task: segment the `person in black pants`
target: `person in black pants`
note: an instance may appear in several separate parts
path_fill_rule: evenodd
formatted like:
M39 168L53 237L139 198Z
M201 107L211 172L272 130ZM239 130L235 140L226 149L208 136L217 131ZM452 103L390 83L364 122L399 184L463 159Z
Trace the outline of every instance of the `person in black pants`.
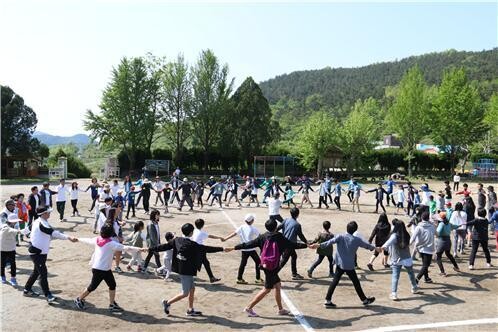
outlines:
M379 204L382 209L384 213L386 213L385 206L384 208L383 201L383 196L384 194L388 195L388 192L382 187L382 183L378 183L378 187L374 189L368 190L367 193L374 192L375 192L376 204L375 214L376 213L378 213Z
M52 209L47 206L38 208L37 213L40 218L33 222L31 232L31 244L28 250L29 253L34 265L32 272L24 287L23 294L25 296L38 296L40 295L32 290L32 286L39 277L40 281L40 284L48 302L51 303L57 299L50 292L47 276L48 278L48 273L46 265L47 257L50 247L50 243L53 238L64 240L69 240L76 243L78 239L64 234L53 229L48 222Z
M329 265L329 277L333 277L333 266L334 262L333 257L333 246L330 246L324 249L318 248L317 251L318 256L316 260L310 267L307 272L309 278L312 278L312 274L316 267L321 264L325 257L328 259ZM325 242L329 240L335 236L330 231L331 223L328 221L324 221L322 225L324 229L319 233L315 239L311 244L316 243L320 243Z
M472 230L472 249L469 261L469 269L472 270L474 269L474 265L476 254L480 244L482 248L486 259L487 267L491 267L491 261L490 252L488 248L488 226L489 222L486 218L486 210L483 208L479 208L477 213L479 217L469 222L467 222L467 226L474 226Z
M291 218L286 219L278 226L278 230L281 231L285 238L292 242L296 243L298 237L302 242L307 243L306 238L302 232L301 226L298 222L297 219L299 215L299 208L293 208L290 210ZM280 269L282 269L291 257L291 262L292 280L300 280L304 278L297 273L297 254L295 249L289 248L283 252L282 257L280 264Z
M436 232L435 226L429 221L430 215L429 211L424 211L421 215L422 221L418 223L414 231L410 240L410 245L416 243L416 248L420 254L422 261L422 267L417 276L416 277L417 283L423 276L426 283L432 283L432 280L429 276L429 267L432 261L432 258L435 251L434 241L434 237Z
M357 222L353 221L347 224L347 233L337 235L325 242L319 244L317 243L309 246L310 249L326 249L336 243L337 249L335 257L336 265L336 269L334 277L330 285L325 298L326 302L323 304L327 308L337 307L332 301L333 294L343 274L346 273L354 286L358 296L364 305L372 304L376 299L373 297L366 297L357 276L354 266L356 253L359 247L361 247L372 251L376 248L362 239L352 235L357 231L358 227Z
M150 222L147 226L147 231L146 242L148 248L155 247L159 246L161 242L160 239L160 232L158 223L160 219L160 212L154 209L150 215ZM147 272L147 268L151 258L154 256L157 268L161 267L161 263L159 253L155 251L149 251L147 256L145 259L144 264L142 268L142 272L145 273Z
M28 203L31 208L28 212L28 218L29 216L28 223L28 228L31 229L32 222L38 218L37 214L36 212L38 207L40 206L41 198L38 192L38 187L34 185L31 189L31 193L28 198Z
M150 181L147 179L145 179L143 184L142 185L142 190L141 192L143 200L143 207L146 214L149 214L149 204L151 193L152 187Z

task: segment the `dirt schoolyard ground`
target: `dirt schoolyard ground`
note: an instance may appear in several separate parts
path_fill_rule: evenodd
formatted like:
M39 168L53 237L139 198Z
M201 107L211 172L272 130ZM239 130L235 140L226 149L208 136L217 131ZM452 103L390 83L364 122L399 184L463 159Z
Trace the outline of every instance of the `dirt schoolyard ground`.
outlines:
M478 253L474 271L468 271L468 253L456 259L463 272L455 273L447 259L442 258L449 277L439 276L437 265L433 262L430 271L434 284L421 283L422 293L411 295L408 275L402 271L398 293L401 301L395 303L389 299L391 283L391 270L382 267L379 257L374 264L375 271L369 272L366 265L371 253L361 248L358 255L360 281L367 296L376 296L376 302L366 308L361 304L349 279L344 275L334 295L335 309L324 309L323 304L329 281L326 259L314 272L314 279L291 281L290 261L281 272L287 307L303 316L278 316L273 294L264 299L255 309L262 317L249 319L242 311L261 286L254 284L254 263L249 261L243 278L251 282L247 285L236 285L236 278L241 252L209 254L213 273L222 279L220 283L210 284L203 268L197 276L195 308L204 312L202 317L186 318L186 301L172 305L170 317L165 317L160 300L177 294L181 289L175 275L173 282L166 282L155 276L130 271L115 275L117 283L117 301L126 311L112 315L108 310L108 291L104 282L88 299L87 310L81 311L74 306L73 299L90 283L91 273L89 262L94 248L85 244L54 240L48 258L49 282L52 292L59 298L55 304L48 305L44 297L28 298L22 296L22 288L32 268L32 263L27 254L27 242L17 249L18 279L19 287L15 289L9 285L2 285L2 331L45 331L54 330L99 331L103 330L154 331L169 329L182 331L197 330L261 329L270 331L331 330L357 331L392 326L399 326L390 330L401 330L401 325L430 324L444 322L443 328L433 324L429 330L465 330L498 331L498 324L475 324L449 328L445 322L494 318L498 318L498 267L487 268L482 251ZM255 226L263 233L268 213L267 207L236 208L234 204L222 210L210 206L190 213L170 208L170 214L164 214L162 206L160 226L162 236L169 230L179 235L181 225L202 217L206 222L205 228L210 234L224 236L232 232L235 226L241 225L245 214L253 212L256 216ZM357 220L362 237L368 238L377 220L377 215L373 213L375 200L373 194L365 194L361 197L362 213L352 213L347 196L342 196L343 210L302 208L299 220L308 239L314 239L324 220L332 221L332 233L344 233L349 220ZM89 212L90 192L80 194L79 206L82 217L71 217L69 200L66 206L67 222L59 223L55 210L50 219L52 226L67 234L78 237L92 237L93 213ZM313 249L298 250L298 270L304 277L316 254ZM1 201L14 194L22 192L28 195L31 185L2 185ZM130 219L124 230L125 235L130 233L135 222L140 219L147 223L149 217L139 210L136 218ZM226 242L209 239L205 244L217 246L233 246L239 242L238 236ZM489 239L493 265L498 266L494 235ZM435 191L443 189L442 182L433 182L429 184ZM395 218L393 206L387 208L390 219ZM78 182L84 190L90 181L85 179ZM281 214L284 218L289 217L289 209L282 209ZM316 208L318 199L315 192L311 196ZM126 255L122 266L123 270L130 256ZM476 184L470 184L471 191L476 193ZM396 216L407 223L409 217ZM416 261L415 272L420 268L420 261ZM152 194L151 205L156 200ZM454 196L453 203L460 199ZM373 184L364 187L374 188ZM300 201L299 194L295 201Z

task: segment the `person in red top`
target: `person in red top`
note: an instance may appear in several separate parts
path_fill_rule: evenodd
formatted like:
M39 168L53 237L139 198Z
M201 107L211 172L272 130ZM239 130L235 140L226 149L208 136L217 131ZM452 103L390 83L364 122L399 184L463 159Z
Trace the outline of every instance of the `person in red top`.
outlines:
M21 193L17 195L17 200L16 205L18 213L18 218L20 219L19 223L19 227L21 230L25 228L27 221L28 223L29 213L30 209L31 211L31 206L25 203L24 200L25 196ZM22 233L21 233L20 237L20 241L24 241ZM19 240L17 240L17 246L19 246Z
M471 193L468 189L468 185L469 184L465 183L463 185L463 190L459 191L454 194L458 195L462 195L462 194L466 196L470 196L471 194Z

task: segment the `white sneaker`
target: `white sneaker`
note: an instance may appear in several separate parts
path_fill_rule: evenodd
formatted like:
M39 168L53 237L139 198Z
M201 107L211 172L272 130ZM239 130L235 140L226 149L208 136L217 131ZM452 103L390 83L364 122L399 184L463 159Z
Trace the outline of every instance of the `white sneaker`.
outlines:
M489 263L486 264L486 265L488 268L493 266Z
M474 266L473 265L469 265L469 270L474 270Z
M418 294L420 292L420 288L418 287L414 287L413 289L412 287L412 291L411 289L412 294Z
M400 299L398 298L396 293L391 293L390 298L390 299L394 301L398 301Z

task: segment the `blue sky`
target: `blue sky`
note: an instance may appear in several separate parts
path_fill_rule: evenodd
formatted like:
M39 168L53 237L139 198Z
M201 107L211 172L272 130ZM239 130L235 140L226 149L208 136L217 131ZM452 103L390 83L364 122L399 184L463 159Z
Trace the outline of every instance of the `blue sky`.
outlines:
M259 81L296 70L330 67L351 67L398 59L409 56L450 49L465 50L480 50L497 47L497 2L474 3L424 2L351 3L321 2L310 4L296 2L252 3L241 1L234 3L222 2L176 2L144 0L70 1L0 1L0 28L3 35L0 56L0 83L11 86L38 114L38 130L60 135L70 135L83 132L81 120L86 109L97 110L102 91L109 79L111 68L124 56L140 56L148 52L173 58L181 51L190 63L194 63L201 49L212 48L222 61L229 64L231 74L237 85L248 75Z

